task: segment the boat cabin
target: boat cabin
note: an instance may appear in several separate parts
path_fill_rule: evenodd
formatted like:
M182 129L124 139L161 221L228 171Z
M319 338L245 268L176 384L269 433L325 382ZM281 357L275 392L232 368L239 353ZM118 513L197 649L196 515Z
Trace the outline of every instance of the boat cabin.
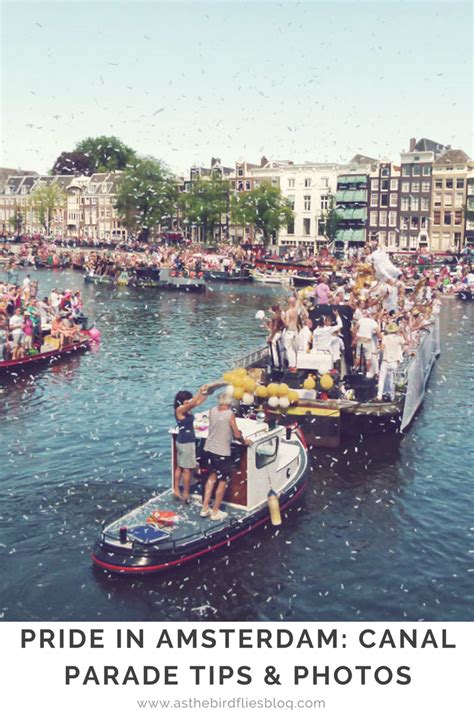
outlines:
M298 471L300 452L300 446L293 440L287 439L285 427L281 426L270 427L267 422L237 417L237 425L246 439L252 440L252 445L246 446L237 441L232 444L231 453L233 463L231 479L227 487L224 501L227 505L237 508L250 510L263 504L266 501L269 489L281 490ZM207 437L209 420L207 413L196 414L195 423L198 459L205 461L204 445ZM172 429L172 471L174 471L176 459L176 442L177 432ZM205 484L208 472L202 467L200 473L195 476L195 481Z

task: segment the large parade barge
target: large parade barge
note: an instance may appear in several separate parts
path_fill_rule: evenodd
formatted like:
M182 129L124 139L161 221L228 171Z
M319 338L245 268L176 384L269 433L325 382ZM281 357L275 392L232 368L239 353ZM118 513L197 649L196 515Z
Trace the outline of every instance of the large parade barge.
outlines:
M284 401L285 407L280 406L282 400L274 396L259 398L257 387L254 406L264 411L269 420L282 425L297 424L302 430L308 445L337 448L345 437L386 433L403 433L409 426L423 401L427 382L436 359L440 353L439 315L433 316L433 323L424 330L417 348L406 356L396 372L396 393L394 401L377 401L375 379L370 380L360 373L341 378L326 368L318 370L311 353L298 356L296 369L292 371L275 367L268 346L262 347L236 360L233 364L233 368L243 368L268 389L269 383L287 385L293 395L291 402ZM311 389L306 389L308 379L312 380ZM326 383L322 378L326 374Z
M238 418L237 424L244 437L252 442L247 447L237 442L232 444L232 474L221 509L228 515L222 520L216 521L200 515L203 488L208 475L203 466L200 475L195 477L191 490L191 502L186 506L174 496L172 488L109 523L104 524L93 553L94 564L110 572L129 574L159 572L180 565L228 545L273 520L274 525L282 522L279 512L293 504L304 490L307 480L307 451L303 437L297 428L278 426L254 419ZM195 417L198 457L202 452L208 429L208 414L203 412ZM176 463L176 431L172 429L171 481ZM279 511L276 516L274 506L277 498Z

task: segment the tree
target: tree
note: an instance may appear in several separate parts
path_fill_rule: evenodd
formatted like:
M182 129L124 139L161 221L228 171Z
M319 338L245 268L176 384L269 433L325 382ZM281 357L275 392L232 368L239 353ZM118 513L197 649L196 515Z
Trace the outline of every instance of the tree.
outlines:
M15 234L20 235L22 230L22 226L24 222L25 218L24 212L18 207L15 207L13 216L8 219L9 223L13 229Z
M324 233L330 244L336 240L339 227L342 218L337 211L335 203L334 196L330 195L329 197L328 208L324 215Z
M55 211L65 206L66 202L66 196L60 185L55 182L50 182L38 186L32 193L29 199L30 206L37 214L38 220L48 235L52 217Z
M136 155L134 150L125 144L115 136L100 136L96 138L90 137L83 140L76 144L75 151L85 154L91 161L93 168L93 172L112 172L118 170L124 170L135 159Z
M56 160L52 169L52 175L84 175L89 176L93 174L94 170L93 162L90 156L78 151L71 152L62 152Z
M232 219L239 224L250 224L263 234L264 244L268 245L271 239L282 226L289 223L293 218L293 212L291 204L283 197L279 188L265 182L250 191L238 194L233 197L231 208Z
M190 191L184 193L180 196L179 205L183 215L186 220L191 223L200 225L206 243L209 237L213 238L216 224L221 224L221 218L222 214L227 212L229 200L229 183L217 175L213 175L210 180L206 180L201 177L192 182Z
M118 182L116 207L125 225L130 229L139 233L140 238L146 241L152 232L161 225L164 220L171 218L176 203L177 193L175 181L169 170L162 162L151 157L135 159L120 177Z

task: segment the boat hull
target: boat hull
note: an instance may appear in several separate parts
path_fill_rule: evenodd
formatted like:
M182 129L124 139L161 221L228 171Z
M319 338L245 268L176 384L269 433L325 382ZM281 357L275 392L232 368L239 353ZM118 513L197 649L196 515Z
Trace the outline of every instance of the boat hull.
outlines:
M215 551L222 547L227 546L261 526L270 523L269 508L265 505L257 510L240 518L231 519L229 524L189 544L183 545L177 544L166 549L155 548L147 549L143 546L134 546L132 550L126 553L107 542L101 536L95 546L92 556L93 563L97 566L110 572L121 574L144 574L162 572L181 565ZM281 511L286 509L298 499L305 489L307 482L306 464L304 470L292 487L279 499Z
M61 350L55 350L15 360L0 361L0 377L7 376L15 377L25 371L53 363L71 355L79 353L89 349L91 344L91 339L86 340L65 347Z

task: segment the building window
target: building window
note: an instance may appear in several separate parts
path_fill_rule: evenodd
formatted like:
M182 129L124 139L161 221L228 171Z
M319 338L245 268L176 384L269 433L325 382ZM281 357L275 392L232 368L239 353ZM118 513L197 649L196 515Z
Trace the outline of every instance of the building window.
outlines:
M455 206L458 207L462 206L463 204L463 193L456 193L455 196Z
M389 226L394 227L397 225L397 212L393 211L390 211L389 214Z
M250 190L251 188L251 182L250 180L246 180L245 186L246 190Z
M378 219L377 221L378 213L376 212L370 212L370 226L377 226L378 224Z
M290 220L287 225L287 234L292 235L294 235L294 220Z
M436 179L435 182L435 189L442 189L443 186L442 181L441 179Z
M421 216L420 219L420 229L427 229L427 222L428 218L425 216Z
M435 193L434 197L433 198L433 203L435 207L440 207L442 202L442 197L441 193Z
M309 236L310 234L311 223L311 219L309 218L304 218L303 221L303 232L305 236Z
M388 237L387 246L390 247L395 247L396 245L396 232L394 231L389 231L388 233Z
M440 225L441 223L441 212L439 211L435 211L434 213L434 217L433 221L434 225Z
M451 179L446 179L446 189L452 189L453 187L453 180Z
M428 211L430 206L430 202L428 197L422 197L420 203L420 207L422 211Z
M326 187L326 189L329 185L329 179L325 177L324 177L322 178L321 179L321 183L322 187Z
M464 187L464 179L456 179L456 188L459 189L463 189Z
M295 179L293 178L289 178L288 181L288 187L290 188L294 188L295 186Z
M370 203L371 207L377 207L378 205L378 193L372 193L371 196Z
M238 176L241 177L244 175L244 172L242 168L239 168L238 171Z
M401 210L404 211L408 211L409 209L409 198L407 197L402 197L401 200Z
M388 199L388 194L381 194L380 206L383 207L387 207L388 205L389 197Z
M412 184L412 192L419 192L420 190L420 182L418 181L413 181Z
M389 188L389 180L387 179L383 179L381 182L381 190L387 191Z
M451 207L453 206L453 202L452 195L450 194L445 194L444 197L444 206L447 207Z
M371 181L372 191L378 191L379 189L379 180L377 179L372 179Z
M304 195L303 199L304 201L304 211L310 211L311 209L311 196L309 195Z
M457 225L461 225L462 223L462 212L460 211L456 211L455 213L454 224Z
M310 188L311 186L312 181L311 178L305 178L304 181L304 187L306 188Z
M430 190L430 182L428 181L422 181L421 186L422 192L429 192Z
M293 195L291 195L287 197L287 200L292 210L294 210L295 204L295 196Z
M239 180L241 181L238 181L237 186L237 190L239 191L243 191L243 181Z
M396 179L391 179L390 182L390 190L393 191L397 191L398 189L398 180Z
M390 195L390 207L396 207L398 204L398 194L392 192Z
M326 223L325 220L316 218L317 226L317 232L318 236L325 236L326 227Z
M402 192L407 193L410 191L410 183L406 181L405 181L403 182L402 183Z
M424 176L428 176L431 175L431 166L426 165L424 166L422 171Z
M390 172L389 168L385 167L381 169L381 176L384 177L388 177L390 173Z
M411 199L411 204L410 206L412 211L418 211L419 209L419 198L416 196L412 196Z
M405 177L409 177L411 174L411 169L409 165L404 165L402 168L402 175Z
M387 212L380 212L379 217L379 225L382 226L386 227L387 225Z
M419 165L414 165L413 168L413 176L417 176L421 175L421 166Z
M418 229L419 225L419 221L417 216L412 216L410 219L410 229L415 230L413 229Z
M445 212L444 217L444 222L443 220L444 225L451 225L452 223L452 216L451 212Z
M321 210L327 210L329 205L329 195L322 195L320 199L320 202Z

